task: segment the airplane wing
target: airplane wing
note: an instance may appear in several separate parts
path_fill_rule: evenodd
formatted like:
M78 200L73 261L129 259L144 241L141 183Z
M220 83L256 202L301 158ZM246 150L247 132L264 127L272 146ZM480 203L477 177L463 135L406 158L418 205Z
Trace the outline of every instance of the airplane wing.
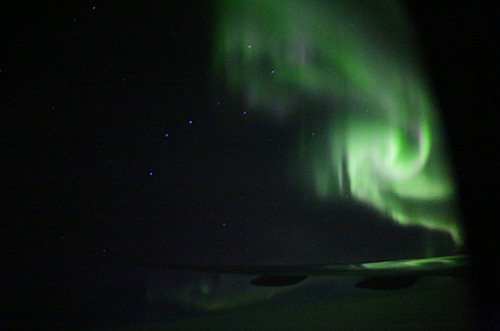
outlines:
M296 284L310 276L352 276L369 277L365 280L361 281L355 285L360 288L377 289L397 289L410 286L423 276L461 276L468 267L469 255L454 255L440 257L386 261L351 264L344 263L317 265L269 265L253 266L219 265L173 264L164 263L142 264L149 266L165 268L176 270L205 272L212 273L225 273L254 275L259 276L250 282L259 286L283 286Z

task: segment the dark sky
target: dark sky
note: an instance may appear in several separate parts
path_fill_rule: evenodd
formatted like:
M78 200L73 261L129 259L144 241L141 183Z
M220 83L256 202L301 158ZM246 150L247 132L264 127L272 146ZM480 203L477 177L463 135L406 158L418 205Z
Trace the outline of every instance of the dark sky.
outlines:
M474 258L472 284L478 316L494 319L498 314L499 283L499 269L495 262L499 259L497 246L498 230L498 217L496 191L499 184L498 167L498 155L494 143L498 138L498 92L499 88L497 59L499 54L494 40L498 40L500 28L498 23L499 3L495 1L484 1L473 3L458 1L437 1L430 6L409 1L409 9L415 18L415 22L424 52L432 84L442 110L442 116L446 131L454 167L459 186L460 209L466 225L469 246Z
M282 194L284 190L290 191L284 152L294 133L293 129L259 124L258 132L252 114L228 114L224 97L211 88L209 72L214 12L210 1L156 1L144 3L100 2L64 3L60 5L10 5L2 11L0 60L2 163L2 217L5 228L0 237L6 260L37 259L41 256L72 253L89 257L106 255L202 262L232 262L243 255L250 264L259 260L293 262L292 254L300 261L322 261L332 257L313 253L333 247L320 235L339 230L319 221L313 224L307 220L313 217L327 219L331 213L346 213L342 208L332 210L320 205L313 205L298 193ZM440 106L460 189L460 206L469 230L470 245L473 252L487 252L497 238L490 229L496 217L491 188L498 187L498 162L494 148L497 135L498 81L497 73L498 5L496 1L469 2L443 1L428 3L409 1L409 12L414 22L431 84ZM405 238L405 234L389 228L373 245L375 250L391 251L383 242L395 238ZM351 238L338 239L354 249L362 244ZM379 231L384 222L380 219L369 231ZM285 218L295 220L283 228L277 229ZM480 266L486 265L487 257L478 253ZM359 214L373 217L367 209ZM365 258L376 258L366 252ZM312 216L311 207L317 208ZM311 250L297 249L306 246Z

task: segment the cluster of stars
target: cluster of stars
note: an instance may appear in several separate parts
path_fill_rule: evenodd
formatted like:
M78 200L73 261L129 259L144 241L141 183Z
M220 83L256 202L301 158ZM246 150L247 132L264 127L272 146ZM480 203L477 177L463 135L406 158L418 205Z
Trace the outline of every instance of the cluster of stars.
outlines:
M74 23L77 22L77 18L73 18L73 21ZM93 6L92 9L93 11L96 10L96 6Z
M154 176L154 172L149 172L148 175L150 176ZM189 120L188 123L189 124L193 124L193 120ZM165 137L169 137L169 133L165 133L164 136ZM220 102L217 103L220 104Z
M252 44L250 44L247 46L249 50L250 49L252 48ZM271 74L275 74L275 70L271 70Z
M168 138L170 137L170 133L166 132L162 135L166 138ZM189 120L186 122L190 125L193 124L193 120ZM154 176L154 172L150 171L148 173L149 176ZM219 102L218 100L215 105L218 106L222 105L221 104L220 100ZM242 111L243 116L244 115L246 115L249 113L246 111ZM222 227L223 225L224 227L228 224L224 223L222 223ZM249 45L249 48L251 48L251 45ZM274 70L271 72L274 73Z

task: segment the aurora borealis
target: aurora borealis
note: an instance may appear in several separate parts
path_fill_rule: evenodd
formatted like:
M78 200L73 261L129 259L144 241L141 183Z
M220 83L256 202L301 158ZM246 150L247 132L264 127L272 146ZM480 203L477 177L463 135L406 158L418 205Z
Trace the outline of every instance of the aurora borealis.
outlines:
M298 127L296 145L290 148L293 169L304 190L323 200L336 201L351 198L370 206L402 225L416 225L449 233L457 244L463 244L463 233L455 211L455 189L447 156L437 109L423 72L411 29L403 12L395 2L381 1L289 1L269 0L221 1L215 35L214 66L215 76L225 82L225 87L249 109L262 114L267 120Z

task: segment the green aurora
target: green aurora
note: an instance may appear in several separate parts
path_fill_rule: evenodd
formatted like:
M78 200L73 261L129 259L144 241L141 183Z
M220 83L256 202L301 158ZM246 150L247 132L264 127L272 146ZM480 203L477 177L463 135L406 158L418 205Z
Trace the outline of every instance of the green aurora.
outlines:
M463 232L455 210L455 189L435 105L423 74L408 20L399 6L394 1L248 0L220 0L215 36L214 70L217 79L221 79L232 94L244 101L246 107L284 125L298 123L297 144L290 153L296 156L292 166L305 190L311 190L317 198L335 201L351 198L369 205L400 224L423 226L433 230L447 231L458 245L463 244Z

